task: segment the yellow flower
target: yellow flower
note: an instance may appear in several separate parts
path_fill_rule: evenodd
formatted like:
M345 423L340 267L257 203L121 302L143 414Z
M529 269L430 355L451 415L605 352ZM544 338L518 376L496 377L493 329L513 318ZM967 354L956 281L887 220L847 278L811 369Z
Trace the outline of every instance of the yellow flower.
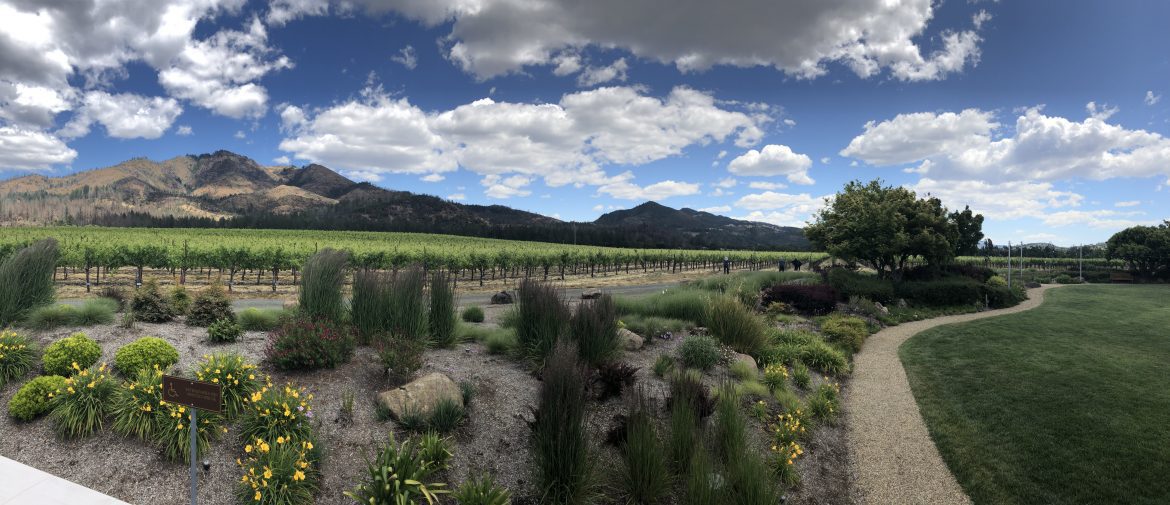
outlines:
M313 444L310 442L306 441L305 444L305 448L309 450L312 450L313 448Z
M244 449L246 453L251 453L253 449L253 447L251 444L247 444Z
M273 474L270 468L266 466L264 468L263 477L266 479L271 479Z
M297 470L294 474L293 476L293 480L296 481L301 481L305 480L305 475L301 470Z
M254 496L254 501L260 501L261 497L261 493L258 491L257 490Z
M278 444L283 444L285 441L284 437L282 436L278 436L277 441Z

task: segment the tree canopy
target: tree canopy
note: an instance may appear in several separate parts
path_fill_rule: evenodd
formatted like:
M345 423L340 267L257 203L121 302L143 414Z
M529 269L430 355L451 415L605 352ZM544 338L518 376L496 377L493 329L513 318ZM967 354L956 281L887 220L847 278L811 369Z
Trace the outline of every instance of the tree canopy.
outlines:
M851 181L815 218L815 222L806 229L806 236L815 244L833 255L847 260L863 262L873 267L883 276L896 275L906 268L907 261L913 257L922 257L932 268L951 262L957 254L970 254L976 251L982 237L983 215L973 214L968 207L960 212L949 213L937 197L920 198L912 191L902 187L883 186L881 179L866 183Z
M1119 259L1127 263L1130 269L1135 271L1141 275L1151 276L1163 270L1170 270L1170 220L1158 226L1135 226L1119 231L1110 238L1107 243L1107 257L1111 259Z

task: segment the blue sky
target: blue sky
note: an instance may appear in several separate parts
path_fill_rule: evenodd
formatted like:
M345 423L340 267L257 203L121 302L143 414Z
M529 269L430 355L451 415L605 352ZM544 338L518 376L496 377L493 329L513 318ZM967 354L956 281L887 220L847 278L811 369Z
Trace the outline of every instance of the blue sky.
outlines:
M226 148L269 164L322 163L356 179L471 203L497 203L579 221L650 199L735 217L799 226L848 180L877 178L940 197L951 209L968 205L987 216L985 232L996 241L1049 241L1064 245L1103 241L1120 228L1170 218L1170 98L1169 3L1152 1L1075 2L909 1L808 2L665 0L570 2L566 0L349 0L282 0L266 3L237 0L77 1L51 7L23 0L0 0L0 178L33 173L57 175L106 166L140 155L157 160Z

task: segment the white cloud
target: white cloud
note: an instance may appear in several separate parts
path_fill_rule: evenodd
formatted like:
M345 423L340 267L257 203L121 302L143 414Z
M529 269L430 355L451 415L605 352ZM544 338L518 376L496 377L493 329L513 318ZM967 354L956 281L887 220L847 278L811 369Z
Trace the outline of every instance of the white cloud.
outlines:
M280 156L273 159L273 162L279 165L291 165L291 161L288 156Z
M304 16L317 16L324 15L328 12L329 6L329 0L270 0L269 5L269 11L266 16L266 20L270 25L280 26Z
M1143 100L1145 104L1151 106L1155 105L1161 101L1162 95L1157 95L1152 91L1147 91Z
M391 60L400 64L409 69L413 70L417 65L417 57L413 46L409 45L403 48L395 55L391 57Z
M725 150L720 150L718 154L717 155L716 159L723 159L729 153Z
M892 2L881 0L859 0L846 7L830 2L778 2L770 0L750 0L734 3L688 1L683 4L667 0L574 2L567 0L440 0L425 2L413 0L354 0L374 13L393 11L429 26L450 25L450 33L441 40L450 60L481 79L518 71L529 65L562 64L555 59L567 52L589 47L625 49L637 57L673 64L682 71L701 71L718 64L742 67L770 66L805 79L825 74L828 62L843 63L860 76L869 77L887 69L898 80L938 79L979 62L979 30L991 17L983 11L971 18L972 29L958 32L944 30L931 37L927 28L934 16L934 3L923 0ZM914 40L937 40L939 47L929 53Z
M584 87L591 87L596 85L613 81L617 81L621 82L627 80L627 75L628 65L625 58L620 58L610 65L602 67L597 67L591 66L582 71L578 78L578 85Z
M704 212L715 213L723 213L731 211L733 209L729 206L725 205L720 205L722 206L717 206L701 208L696 210Z
M0 126L0 169L25 170L47 170L53 165L70 163L77 157L77 152L69 147L57 137L47 133L10 126Z
M193 134L193 130L191 126L187 125L180 125L176 130L176 135L183 136L189 136Z
M929 194L940 199L947 208L961 209L969 205L974 212L983 214L990 219L1003 220L1022 218L1042 218L1053 209L1079 206L1084 200L1082 195L1072 192L1054 189L1052 183L1042 182L1001 182L938 180L923 178L915 184L906 186L921 197Z
M1119 111L1117 107L1104 104L1098 105L1095 101L1091 101L1086 104L1086 110L1090 117L1104 122Z
M814 184L813 180L809 177L807 172L813 162L807 155L795 153L787 145L769 144L758 151L754 149L750 150L731 161L728 166L728 170L737 175L760 176L786 176L789 182L797 184Z
M183 111L176 99L157 97L146 97L129 93L113 95L103 91L92 91L87 93L82 101L82 106L58 134L63 138L69 139L81 137L88 134L93 123L99 123L106 128L108 136L115 138L136 138L155 139L161 137ZM190 134L189 126L186 134Z
M728 189L736 186L738 182L735 178L727 177L716 182L711 185L720 188Z
M660 200L676 196L694 195L700 193L700 185L696 183L691 183L668 180L657 182L644 187L639 186L631 182L635 175L628 171L609 179L599 186L598 192L618 199L629 200Z
M233 136L236 139L242 140L246 138L247 136L245 132L241 130L237 130Z
M783 123L787 126L791 127L795 127L797 123L796 122L796 121L789 118L783 119Z
M1039 107L1026 109L1017 118L1012 132L994 122L992 113L969 109L959 113L928 113L902 114L881 123L868 123L863 134L853 139L840 154L857 158L871 164L884 166L921 162L915 171L935 179L1006 181L1034 180L1049 181L1078 177L1094 180L1102 180L1120 177L1145 177L1170 174L1170 140L1156 133L1130 129L1107 123L1100 115L1109 111L1093 106L1090 117L1080 122L1044 115Z
M1142 202L1139 200L1133 200L1129 201L1119 201L1114 203L1114 207L1133 207L1140 206Z
M60 113L68 110L72 107L71 102L72 89L60 90L45 86L31 85L19 82L10 82L0 78L0 118L14 124L38 127L42 128L52 125L54 118Z
M769 182L763 181L753 181L749 183L749 187L753 189L770 190L783 189L787 187L787 185L780 183Z
M554 67L552 73L556 76L567 76L578 72L582 67L579 55L565 51L552 58L551 63Z
M825 197L813 197L806 193L802 194L786 194L768 191L758 194L747 195L734 202L735 207L752 211L744 215L735 219L769 223L781 226L804 226L825 204Z
M419 179L424 182L429 182L431 183L443 181L446 177L441 174L437 173L431 173Z
M1154 219L1135 219L1144 213L1136 211L1097 210L1091 211L1075 211L1071 210L1052 213L1043 216L1042 220L1045 225L1058 227L1071 226L1086 227L1096 229L1110 229L1115 230L1140 225L1154 225L1161 221Z
M461 201L466 200L466 195L462 193L455 193L447 196L448 201L449 200L456 201Z
M819 161L823 164L829 164L831 160L829 157L822 157Z

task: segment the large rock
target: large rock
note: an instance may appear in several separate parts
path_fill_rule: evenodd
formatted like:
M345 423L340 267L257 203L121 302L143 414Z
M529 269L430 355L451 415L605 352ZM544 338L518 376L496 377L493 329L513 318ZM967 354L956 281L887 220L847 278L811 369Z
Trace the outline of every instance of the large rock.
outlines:
M417 412L423 415L429 415L440 401L448 399L461 406L463 402L460 388L452 379L440 373L431 373L415 380L399 388L383 392L378 395L378 402L388 409L393 419L400 420L407 412Z
M492 295L491 300L491 304L512 304L514 301L513 295L505 291L501 291L497 293Z
M889 313L889 309L881 304L880 302L874 302L874 306L880 313L888 315Z
M641 349L644 344L644 340L643 337L625 328L618 329L619 340L623 348L628 351L635 351Z
M752 369L758 369L757 363L754 358L749 355L738 353L732 353L730 365L736 362L743 362L751 366Z
M601 290L587 290L582 292L581 297L582 300L593 300L601 298L602 294Z

